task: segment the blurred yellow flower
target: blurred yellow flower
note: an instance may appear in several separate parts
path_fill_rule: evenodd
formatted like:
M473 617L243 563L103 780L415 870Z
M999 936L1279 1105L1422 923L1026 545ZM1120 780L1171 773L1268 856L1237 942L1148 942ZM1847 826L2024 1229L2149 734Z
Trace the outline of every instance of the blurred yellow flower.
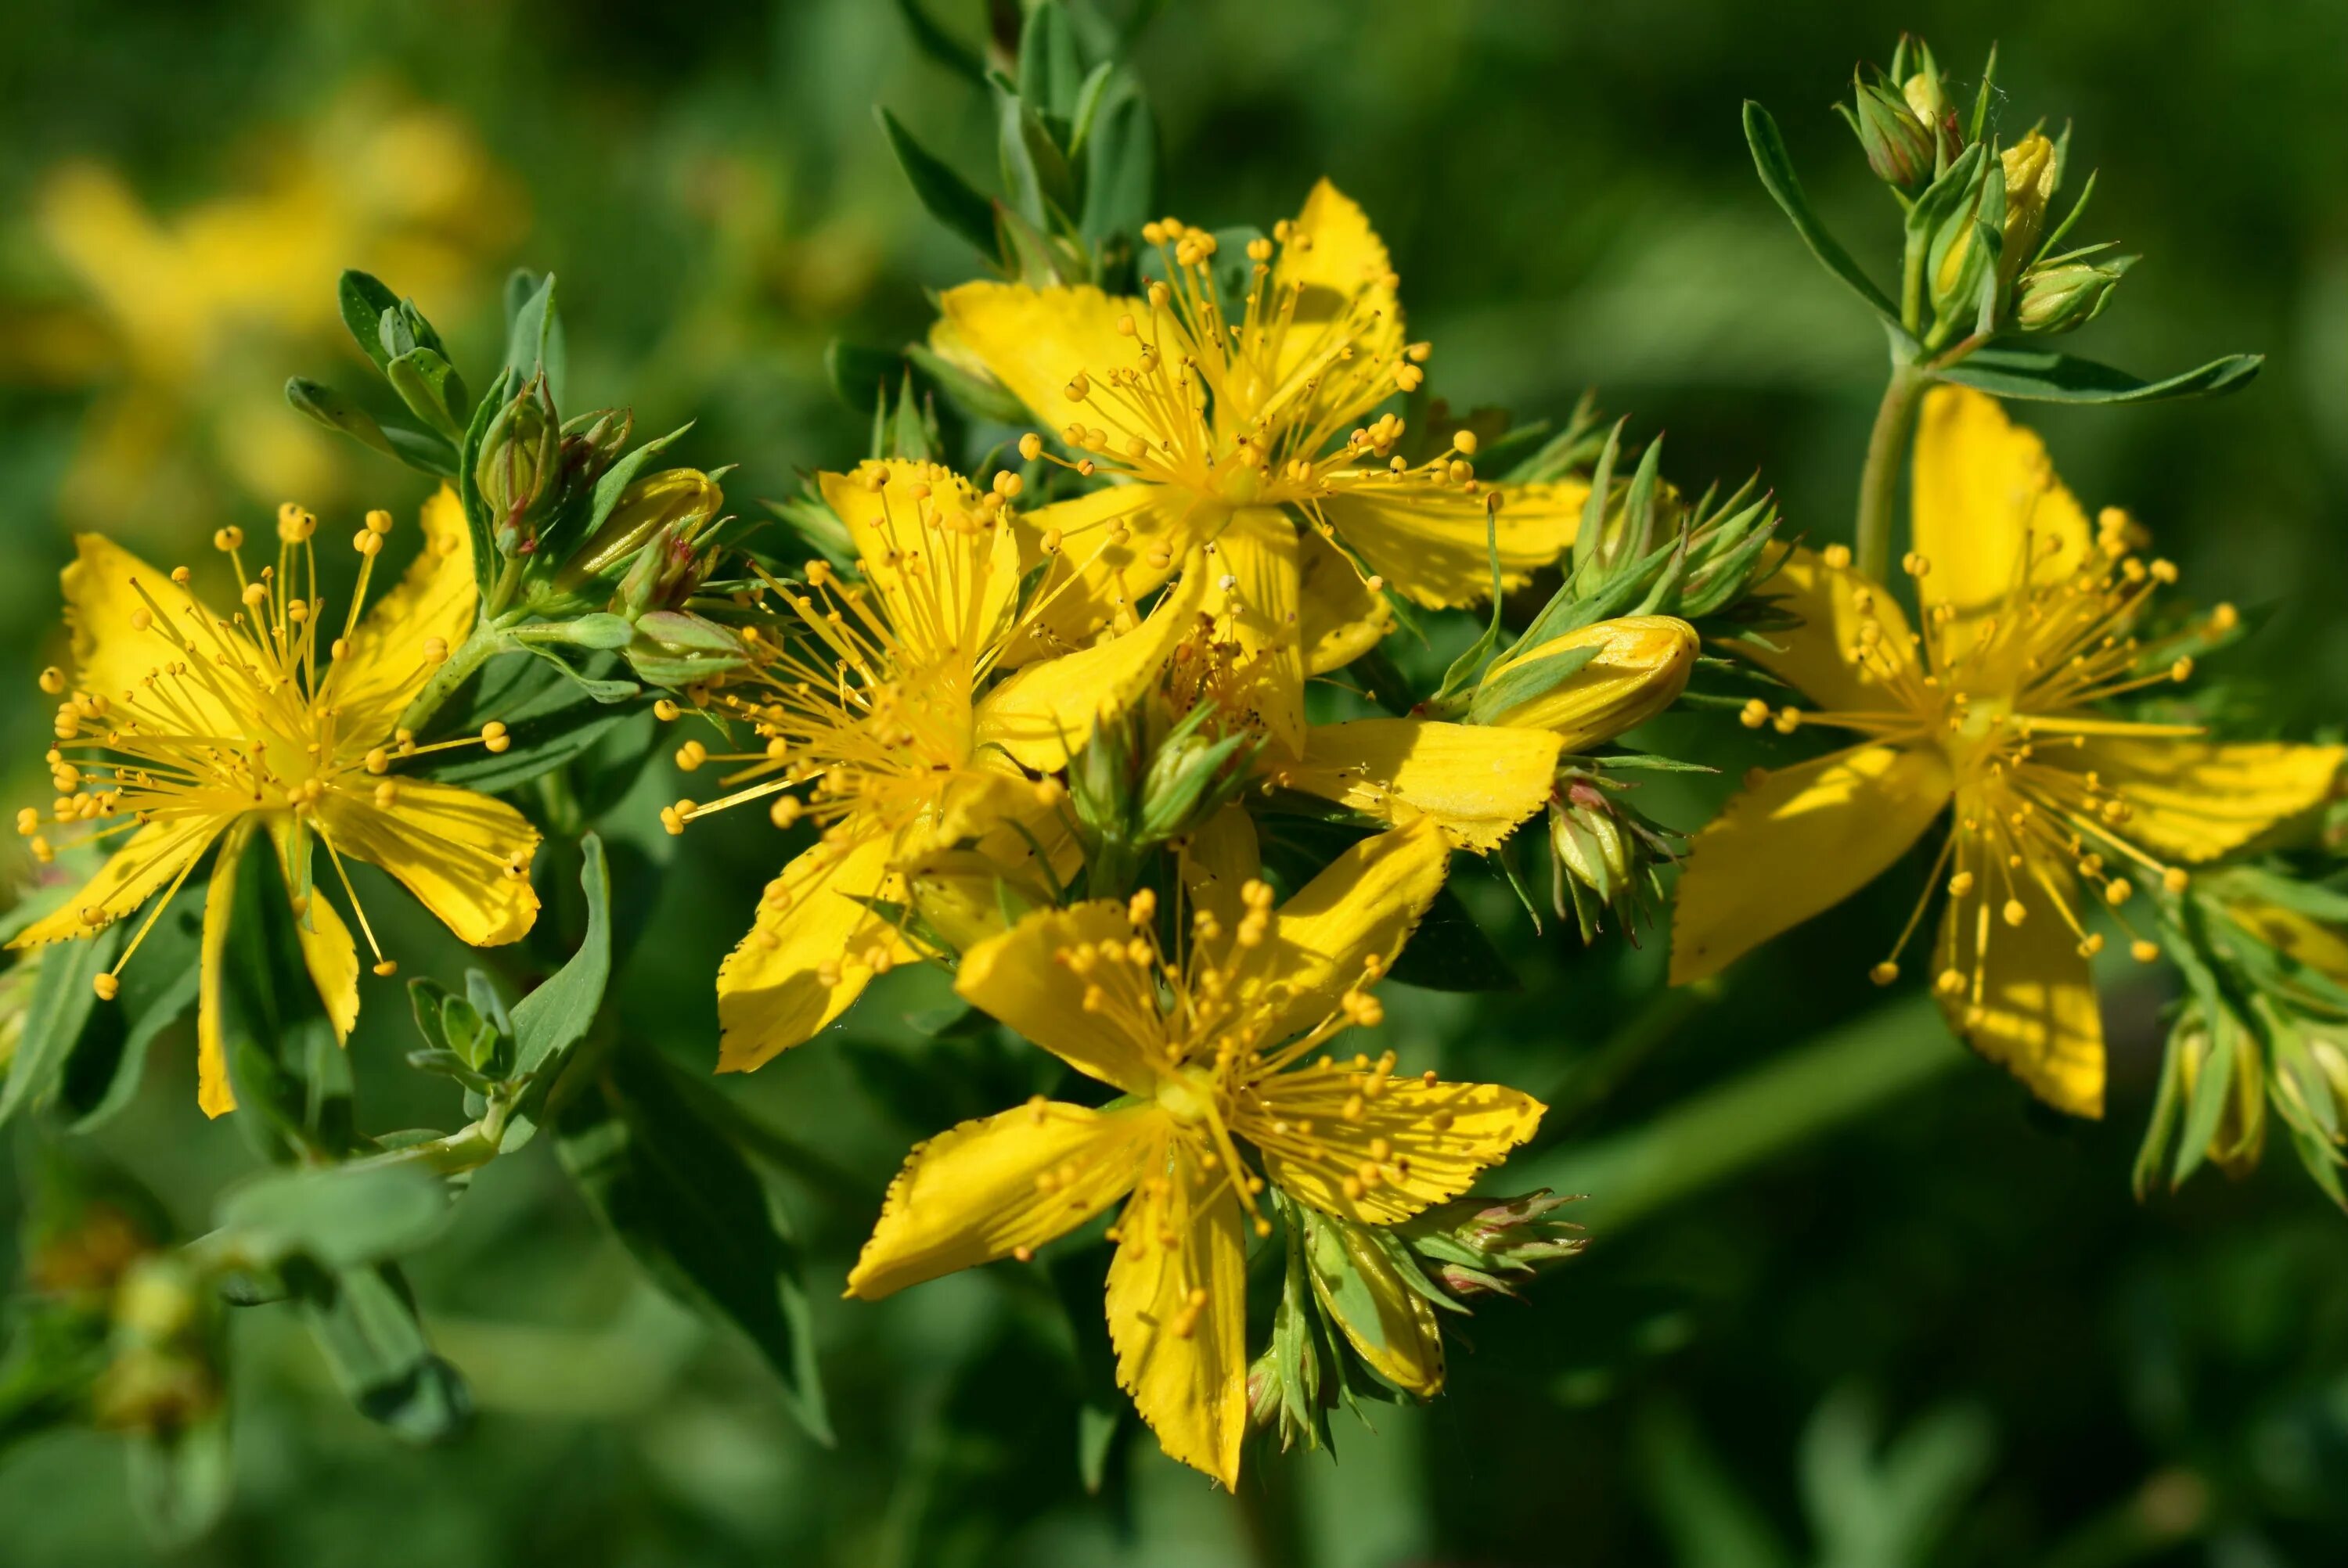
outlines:
M345 267L359 266L392 280L403 293L446 301L476 287L484 262L520 235L525 207L462 122L441 109L397 105L378 89L347 90L309 128L263 147L252 177L234 191L166 217L149 210L117 171L97 163L69 161L54 170L34 197L31 226L86 302L14 323L0 348L0 377L102 389L62 487L61 508L70 522L145 516L181 528L211 486L198 481L222 470L250 496L340 494L341 456L283 405L286 348L338 331L335 281Z
M967 837L1000 843L1007 857L1026 850L1017 827L1057 838L1057 782L1029 777L1062 769L1104 711L1118 711L1152 686L1200 601L1196 586L1171 593L1141 628L1076 652L1028 665L982 691L1042 607L1021 608L1019 552L1002 491L981 495L963 478L939 466L891 460L820 477L825 499L846 524L862 566L861 582L843 583L819 560L808 564L805 584L776 585L785 609L750 641L762 654L749 673L709 694L714 710L748 724L764 743L760 752L714 754L688 741L679 758L690 769L708 761L743 764L724 780L733 792L708 804L682 802L664 814L673 832L698 816L771 795L778 826L808 818L823 835L767 886L755 926L719 971L720 1071L749 1071L811 1036L850 1005L874 974L918 953L875 901L903 901L902 864Z
M1170 1456L1235 1486L1247 1420L1244 1286L1248 1228L1269 1234L1258 1203L1268 1181L1298 1203L1357 1224L1392 1225L1457 1194L1532 1133L1545 1107L1512 1089L1394 1075L1394 1054L1299 1064L1348 1027L1378 1023L1383 1010L1370 992L1442 886L1448 850L1433 823L1420 823L1355 845L1277 910L1237 838L1202 833L1184 872L1192 900L1186 952L1162 953L1153 894L1034 914L964 957L956 988L965 999L1123 1096L1102 1109L1045 1100L946 1131L919 1148L891 1188L881 1217L849 1279L850 1294L871 1300L954 1270L1033 1251L1126 1200L1115 1226L1106 1307L1120 1381Z
M1118 526L1130 540L1100 555L1082 594L1067 596L1045 631L1074 642L1166 579L1193 547L1210 544L1208 604L1244 648L1267 738L1286 756L1302 754L1304 675L1354 657L1389 625L1386 583L1426 607L1467 605L1489 593L1486 487L1473 476L1474 436L1465 435L1415 468L1396 454L1404 421L1372 410L1422 384L1428 345L1406 343L1389 255L1359 207L1323 180L1296 218L1251 243L1245 260L1220 257L1214 235L1169 219L1144 226L1173 281L1150 284L1147 299L1114 298L1096 288L974 282L947 292L933 343L944 355L991 375L1062 436L1082 471L1124 481L1031 514L1032 528L1073 542ZM1579 486L1514 487L1498 518L1498 544L1507 581L1520 582L1570 544L1585 493ZM1243 264L1241 301L1217 273Z
M19 949L90 935L155 900L149 915L97 989L110 999L119 972L209 848L220 843L205 913L199 1025L201 1105L211 1116L233 1107L216 1001L239 858L259 829L272 839L300 914L303 953L339 1037L356 1018L358 958L350 933L314 884L311 841L323 846L376 957L377 975L391 974L348 878L345 859L373 863L397 879L461 939L478 947L512 942L529 932L539 905L528 876L539 834L511 805L464 788L391 773L394 765L452 746L510 744L500 723L474 737L420 746L397 724L404 708L474 620L476 591L469 534L457 497L445 487L424 510L425 547L403 580L363 619L358 612L392 518L374 511L355 541L363 561L350 611L336 632L327 626L312 542L317 520L296 507L281 510L275 563L248 576L235 528L214 538L236 567L241 608L223 619L188 592L189 569L162 573L101 536L83 535L63 577L75 671L45 671L42 688L60 697L48 759L57 796L48 814L25 807L16 825L44 862L59 848L120 837L122 842L86 886L10 943Z
M1821 708L1775 714L1781 731L1815 723L1863 737L1823 757L1757 776L1694 841L1674 911L1672 979L1680 984L1713 974L1756 945L1840 901L1893 863L1950 808L1954 820L1924 895L1944 881L1950 897L1933 959L1934 989L1954 1030L2064 1112L2100 1115L2105 1075L2102 1026L2087 961L2103 944L2085 920L2090 904L2103 903L2121 923L2138 876L2181 888L2187 865L2213 860L2325 798L2343 758L2342 747L2204 742L2197 726L2121 721L2096 708L2101 701L2190 673L2177 641L2140 641L2132 632L2155 588L2177 576L2170 563L2137 559L2126 515L2107 508L2096 529L2054 474L2042 443L1986 395L1942 387L1926 398L1915 456L1912 556L1925 630L1913 634L1889 591L1849 569L1848 551L1794 551L1776 579L1801 625L1780 653L1752 655ZM1921 902L1876 976L1887 982L1924 908ZM2137 937L2136 956L2149 961L2158 948ZM1747 722L1773 722L1757 700Z

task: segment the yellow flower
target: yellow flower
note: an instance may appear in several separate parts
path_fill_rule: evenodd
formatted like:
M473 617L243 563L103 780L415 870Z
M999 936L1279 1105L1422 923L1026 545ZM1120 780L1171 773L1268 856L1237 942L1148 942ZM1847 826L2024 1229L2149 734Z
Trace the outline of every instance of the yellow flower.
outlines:
M992 374L1079 453L1078 470L1123 481L1031 515L1035 531L1073 542L1120 527L1131 538L1099 555L1082 594L1067 596L1044 630L1075 641L1164 581L1194 546L1208 544L1209 610L1229 617L1250 653L1270 741L1291 757L1302 752L1303 677L1354 658L1387 629L1391 612L1378 590L1388 584L1426 607L1467 605L1488 594L1488 490L1473 474L1474 436L1463 434L1437 457L1413 469L1395 453L1404 422L1372 410L1422 384L1427 345L1406 343L1388 254L1358 207L1322 181L1296 219L1251 244L1245 301L1228 301L1215 285L1216 240L1173 219L1147 225L1144 237L1160 246L1174 282L1151 283L1146 299L1114 298L1095 288L973 283L946 292L936 342L942 351ZM1585 491L1563 485L1516 487L1498 514L1498 549L1508 581L1520 582L1570 542Z
M345 93L314 123L255 148L257 176L232 191L170 214L154 213L112 169L79 161L57 166L33 196L31 223L83 292L87 304L9 324L0 340L0 377L110 387L90 413L59 497L69 519L184 514L206 471L189 466L200 449L252 495L335 495L339 461L283 404L283 343L339 331L335 279L355 264L393 280L403 292L444 304L479 281L484 257L504 246L526 220L523 205L465 123L438 109L398 104L366 87Z
M10 944L26 948L94 933L162 894L98 991L111 997L119 970L211 845L219 842L201 944L203 987L199 1016L201 1104L212 1116L234 1106L214 1002L239 857L257 830L271 838L301 912L304 954L339 1035L345 1035L357 1012L357 955L347 928L313 884L311 842L323 845L385 976L396 967L382 956L347 878L346 859L372 863L396 878L461 939L478 947L512 942L528 932L539 907L528 876L539 835L511 805L464 788L393 773L395 765L476 738L418 746L396 721L448 650L473 628L476 594L468 531L457 497L444 486L422 514L426 545L405 579L362 620L358 611L392 518L374 511L354 543L363 557L358 589L338 632L327 626L312 543L316 518L292 506L281 510L275 563L248 577L233 528L214 538L236 566L242 608L222 619L188 592L188 569L161 573L99 536L83 535L63 576L75 672L45 671L43 689L61 697L49 758L57 797L47 819L29 806L17 818L37 858L54 855L58 829L77 833L77 844L128 835L86 887ZM490 724L478 740L495 751L509 745L502 724Z
M1780 654L1754 656L1820 707L1775 715L1780 730L1816 723L1862 737L1827 756L1758 776L1694 842L1675 910L1672 979L1677 984L1710 975L1757 944L1840 901L1890 865L1951 809L1953 825L1931 878L1950 892L1933 962L1934 986L1952 1029L2060 1110L2097 1116L2105 1086L2102 1029L2087 962L2103 940L2085 927L2088 906L2101 903L2121 920L2139 877L2180 888L2186 866L2231 852L2325 797L2344 755L2339 747L2208 743L2193 726L2121 722L2096 707L2102 699L2188 674L2191 663L2131 634L2154 588L2176 577L2169 563L2135 558L2126 515L2106 509L2096 530L2054 475L2042 444L1979 393L1942 387L1925 400L1915 459L1912 571L1926 619L1920 640L1888 591L1848 569L1848 551L1794 552L1777 579L1802 624ZM1889 982L1921 904L1876 976ZM2142 959L2158 951L2140 938L2131 945ZM1747 722L1772 718L1756 702Z
M871 1300L954 1270L1032 1252L1123 1200L1106 1304L1119 1378L1170 1456L1235 1485L1245 1425L1244 1273L1248 1229L1269 1234L1258 1203L1267 1181L1301 1204L1358 1224L1391 1225L1457 1194L1534 1131L1544 1107L1508 1088L1395 1075L1393 1054L1299 1064L1352 1023L1375 1024L1382 1011L1369 991L1442 886L1447 850L1432 824L1421 824L1357 844L1278 910L1236 841L1202 833L1184 872L1194 902L1187 951L1170 963L1160 951L1153 896L1035 914L964 957L956 988L965 999L1124 1096L1102 1110L1044 1100L945 1132L919 1148L890 1189L883 1214L849 1279L850 1294Z
M1549 801L1560 748L1560 737L1532 729L1502 729L1406 717L1365 719L1307 726L1300 755L1265 748L1256 772L1269 784L1326 799L1395 826L1431 817L1452 846L1487 854ZM1177 714L1189 713L1202 702L1215 703L1227 727L1264 732L1255 688L1242 673L1249 654L1231 634L1229 614L1211 620L1175 651L1169 693Z
M712 707L749 725L764 743L758 752L714 755L692 741L678 754L688 768L711 760L743 764L724 780L733 793L707 805L683 801L664 815L673 832L700 815L770 795L778 826L809 819L823 835L767 886L756 923L719 971L720 1071L751 1071L838 1018L875 974L918 954L895 922L871 904L904 902L903 862L973 836L1010 863L1031 852L1018 829L1057 842L1059 784L1030 776L1060 770L1103 712L1122 708L1151 685L1200 602L1196 585L1169 594L1142 628L1062 657L1030 664L983 690L1042 607L1019 605L1022 569L1003 493L977 494L966 480L936 465L875 461L851 475L823 474L822 493L850 531L864 580L843 584L819 561L808 563L805 584L777 585L785 606L769 630L752 626L758 663L709 697Z

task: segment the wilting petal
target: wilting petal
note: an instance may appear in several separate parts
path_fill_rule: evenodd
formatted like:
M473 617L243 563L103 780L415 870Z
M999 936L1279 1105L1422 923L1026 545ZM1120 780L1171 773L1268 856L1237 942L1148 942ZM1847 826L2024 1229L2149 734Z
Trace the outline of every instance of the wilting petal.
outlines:
M1539 1101L1503 1086L1395 1078L1375 1070L1318 1066L1271 1075L1239 1099L1232 1129L1263 1152L1266 1178L1297 1199L1338 1217L1368 1224L1394 1224L1467 1191L1480 1173L1531 1136L1546 1109Z
M1046 559L1041 542L1052 531L1061 536L1056 565L1036 591L1039 607L1004 659L1007 665L1089 646L1101 630L1129 626L1138 618L1138 602L1169 579L1190 548L1202 540L1224 519L1224 508L1211 508L1211 517L1188 494L1163 486L1134 484L1110 487L1021 514L1017 522L1023 569L1031 570ZM1109 542L1109 532L1121 526L1129 537L1120 543ZM1164 566L1150 565L1153 556L1162 556Z
M870 980L875 952L890 964L916 955L888 919L859 900L901 901L905 890L890 867L894 850L888 837L876 835L841 848L820 843L795 857L767 888L753 927L722 964L716 982L721 1034L718 1071L748 1071L809 1038L846 1010Z
M1201 559L1205 593L1198 612L1212 620L1216 641L1231 648L1231 664L1217 700L1234 724L1259 729L1275 756L1300 756L1303 743L1303 664L1300 645L1300 550L1296 529L1277 509L1251 507L1237 512Z
M425 503L421 517L423 544L402 579L366 612L331 670L333 695L345 711L344 733L372 737L386 733L431 671L424 651L427 641L438 638L453 650L473 630L478 598L469 530L455 489L444 485Z
M136 830L80 890L46 916L30 924L7 944L11 951L87 936L132 913L171 881L208 847L224 825L220 816L207 815L160 817Z
M1344 487L1317 505L1338 540L1361 557L1385 583L1426 608L1457 607L1488 600L1491 579L1485 494L1414 479L1398 481L1366 471L1334 477ZM1536 570L1555 561L1572 543L1588 489L1578 482L1508 487L1498 519L1497 544L1506 586L1520 586Z
M336 854L373 864L396 879L461 940L474 947L503 946L528 934L540 906L528 872L541 836L526 818L505 802L462 787L418 779L396 779L396 804L380 808L370 795L332 791L321 804L316 821L322 836Z
M871 1301L949 1273L1041 1246L1091 1219L1128 1193L1142 1177L1145 1159L1161 1153L1168 1119L1153 1103L1101 1111L1069 1104L1038 1102L939 1133L911 1155L888 1191L881 1215L848 1279L848 1294Z
M2054 900L2076 909L2075 887L2067 866L2034 858L2025 873L2006 881L1983 878L1969 897L1952 900L1943 918L1940 947L1941 973L1959 976L1961 989L1936 991L1952 1030L1985 1058L2003 1065L2055 1110L2089 1118L2102 1115L2106 1058L2099 1007L2081 941ZM2007 900L2018 901L2025 917L2018 926L2006 921Z
M1256 1031L1258 1043L1266 1047L1315 1024L1337 1009L1343 995L1363 984L1372 963L1383 973L1441 889L1451 852L1436 823L1423 818L1408 826L1375 835L1351 846L1279 907L1265 940L1235 952L1231 961L1238 993L1260 998L1264 1010Z
M1029 914L1004 934L975 946L963 957L954 989L963 999L1095 1079L1136 1094L1153 1093L1167 1057L1157 1008L1154 972L1124 961L1104 961L1090 980L1073 972L1060 956L1072 949L1110 944L1121 949L1137 937L1124 907L1106 900ZM1087 992L1097 985L1101 993L1087 1009Z
M2189 739L2088 736L2076 749L2053 743L2040 750L2039 760L2081 773L2093 771L2130 809L2116 832L2156 855L2192 862L2205 861L2235 850L2329 798L2347 752L2341 747L2279 743L2212 743Z
M1126 315L1146 323L1151 313L1142 301L1107 295L1093 286L1032 288L1023 284L973 282L947 291L940 300L942 314L963 347L1029 409L1048 434L1088 416L1084 406L1068 401L1065 391L1080 372L1097 382L1138 362L1141 339L1119 334L1116 323Z
M352 936L317 883L315 873L323 868L313 863L308 866L311 893L304 915L295 926L305 965L333 1025L338 1043L345 1042L358 1013L358 957ZM268 828L288 889L304 885L297 859L311 859L307 835L296 840L291 817L272 816Z
M167 575L100 535L77 535L77 555L61 574L75 683L79 689L118 703L129 698L151 728L169 733L242 737L244 726L205 676L223 637L241 658L254 656L241 632L221 632L209 612ZM178 661L192 667L187 677L163 677L153 689L142 683L163 666Z
M1235 1487L1247 1419L1245 1344L1245 1250L1241 1207L1223 1173L1204 1171L1188 1140L1177 1136L1162 1145L1117 1223L1118 1246L1107 1276L1107 1313L1119 1381L1169 1456Z
M1923 834L1951 798L1953 784L1947 762L1936 746L1900 748L1878 744L1767 773L1756 784L1733 798L1716 819L1695 836L1678 885L1673 916L1671 984L1684 984L1715 974L1748 950L1839 902L1890 866Z
M1297 301L1280 344L1274 383L1283 384L1307 364L1351 343L1358 354L1388 360L1404 348L1405 330L1397 298L1397 283L1387 249L1372 228L1363 209L1323 178L1316 183L1292 225L1290 241L1282 248L1272 280L1276 299L1284 299L1290 289L1297 290Z
M1374 647L1394 628L1394 609L1382 593L1370 591L1353 562L1316 532L1308 528L1299 534L1300 584L1299 635L1306 674L1320 674L1352 662Z
M977 494L965 480L934 465L891 460L870 462L854 474L823 473L819 478L825 500L848 527L865 579L880 600L890 629L905 647L901 661L916 666L974 657L1007 627L1021 576L1017 537L980 510ZM877 476L884 481L877 490L867 480Z
M973 734L978 748L1000 747L1021 764L1043 772L1057 771L1085 743L1099 718L1123 711L1152 687L1177 644L1190 630L1203 596L1199 572L1189 569L1138 628L1094 646L1023 667L980 699L974 713Z
M1972 642L1979 621L1998 611L2017 590L2063 582L2090 563L2096 542L2085 513L2057 477L2044 444L2033 431L2012 423L1995 399L1970 389L1941 385L1926 394L1919 421L1913 468L1912 538L1914 550L1930 564L1918 584L1919 598L1928 609L1947 604L1956 615L1940 632L1943 665Z
M1479 726L1407 719L1370 719L1310 728L1302 762L1272 767L1272 779L1284 786L1336 802L1400 826L1425 816L1433 818L1454 845L1483 852L1495 848L1548 801L1552 788L1560 737L1544 731Z
M1798 627L1764 634L1783 651L1741 643L1737 651L1794 687L1819 709L1843 712L1904 712L1910 706L1891 694L1890 686L1915 679L1916 654L1904 615L1890 593L1852 569L1832 567L1818 553L1796 547L1761 589L1776 609L1800 620Z

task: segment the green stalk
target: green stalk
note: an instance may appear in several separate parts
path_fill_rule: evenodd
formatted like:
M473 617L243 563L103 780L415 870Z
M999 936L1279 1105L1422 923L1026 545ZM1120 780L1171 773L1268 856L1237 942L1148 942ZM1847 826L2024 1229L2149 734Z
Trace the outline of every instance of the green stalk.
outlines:
M1871 432L1861 476L1856 528L1856 564L1859 572L1879 582L1888 582L1891 560L1891 541L1900 472L1914 429L1920 401L1930 379L1912 363L1897 358Z
M418 734L454 692L492 657L510 645L506 627L484 619L431 676L400 715L399 727Z
M1929 997L1918 996L1884 1006L1679 1106L1642 1127L1598 1143L1567 1149L1509 1170L1509 1190L1549 1189L1589 1195L1586 1212L1609 1234L1673 1201L1754 1167L1937 1077L1971 1058L1951 1037Z

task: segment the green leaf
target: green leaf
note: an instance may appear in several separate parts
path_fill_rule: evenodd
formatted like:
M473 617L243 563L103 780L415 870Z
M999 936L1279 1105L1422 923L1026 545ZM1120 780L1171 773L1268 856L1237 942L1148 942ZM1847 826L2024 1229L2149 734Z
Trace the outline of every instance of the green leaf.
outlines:
M1931 373L1938 378L2008 399L2078 404L2137 403L2192 396L2215 396L2240 390L2257 375L2263 364L2263 354L2235 354L2215 360L2196 369L2157 382L2147 382L2117 369L2060 353L1994 344L1979 350L1952 366Z
M507 751L494 754L483 747L458 748L438 754L419 775L489 793L505 791L546 773L591 749L641 706L632 684L604 678L621 666L612 654L590 654L585 661L587 673L580 673L545 650L524 649L541 657L497 656L451 697L419 740L429 742L477 734L491 718L506 723L510 743Z
M510 315L505 366L513 375L517 384L541 370L545 374L550 394L558 407L563 403L567 354L556 301L556 278L551 272L539 281Z
M924 209L936 220L975 248L992 262L1001 259L992 200L970 186L957 172L922 147L888 109L876 106L875 111L893 154Z
M560 1066L563 1055L586 1035L594 1020L609 979L611 949L609 866L601 838L591 832L581 842L583 857L580 879L587 910L587 928L579 947L562 968L513 1007L511 1017L517 1047L516 1073L535 1074Z
M419 346L393 359L386 368L386 378L411 411L452 445L462 440L470 406L462 379L446 359L429 348Z
M688 1305L728 1321L747 1335L780 1379L786 1403L810 1436L831 1441L796 1247L782 1230L755 1169L716 1124L699 1111L677 1071L647 1048L627 1049L624 1042L604 1061L592 1085L564 1106L556 1123L561 1162L600 1214L656 1282Z
M485 601L491 593L504 560L495 548L494 521L476 481L480 454L488 432L498 412L510 400L520 379L510 369L504 370L475 407L462 443L454 477L468 523L479 589Z
M1744 128L1761 181L1815 257L1893 328L1900 327L1900 313L1828 231L1810 208L1775 121L1758 103L1747 99L1743 109Z
M1150 216L1155 205L1159 151L1154 115L1147 100L1137 92L1128 92L1103 107L1085 141L1085 188L1080 233L1097 247L1114 236L1133 234Z
M939 356L923 344L908 344L904 355L953 402L973 416L1003 424L1020 425L1033 423L1034 415L1018 398L994 381L983 378Z
M128 1494L131 1508L149 1542L161 1551L175 1552L196 1542L219 1522L232 1497L233 1471L228 1410L220 1407L190 1425L172 1430L130 1434L126 1449Z
M324 427L337 431L386 456L398 456L377 420L324 384L298 375L290 377L284 386L288 405Z
M392 355L385 347L382 324L385 315L397 316L399 300L392 291L371 274L355 270L344 271L337 282L337 300L342 319L361 349L380 372L386 373Z
M120 990L115 1003L98 1008L65 1059L55 1103L76 1132L87 1133L110 1120L129 1103L142 1082L147 1052L156 1038L194 1007L200 989L199 940L202 909L201 897L179 900L158 919L120 976Z
M36 950L39 967L24 1013L22 1030L0 1096L0 1124L26 1105L48 1102L57 1091L67 1061L98 1004L94 989L95 978L109 968L124 938L119 921L89 937L52 943Z
M1389 971L1389 977L1399 982L1435 990L1458 992L1511 991L1522 989L1518 976L1477 925L1463 901L1447 886L1440 892Z
M471 1399L460 1374L431 1350L403 1276L390 1263L332 1273L299 1257L286 1266L286 1281L338 1386L361 1414L420 1444L445 1441L462 1433L471 1419Z
M1050 232L1060 227L1053 220L1076 205L1073 174L1064 154L1033 106L996 78L991 84L995 102L1002 178L1011 205L1040 231Z
M896 352L868 348L834 337L826 346L824 360L828 381L835 395L851 409L860 414L871 408L877 396L882 395L896 383L902 371L905 356Z
M287 1256L299 1255L333 1272L394 1258L426 1245L444 1228L450 1208L448 1190L440 1180L417 1166L293 1168L267 1173L231 1189L216 1206L215 1222L221 1230L237 1233L244 1254L272 1268Z
M1028 12L1020 37L1017 85L1018 95L1042 114L1052 116L1066 124L1073 119L1083 81L1083 68L1066 9L1057 0L1038 0Z

